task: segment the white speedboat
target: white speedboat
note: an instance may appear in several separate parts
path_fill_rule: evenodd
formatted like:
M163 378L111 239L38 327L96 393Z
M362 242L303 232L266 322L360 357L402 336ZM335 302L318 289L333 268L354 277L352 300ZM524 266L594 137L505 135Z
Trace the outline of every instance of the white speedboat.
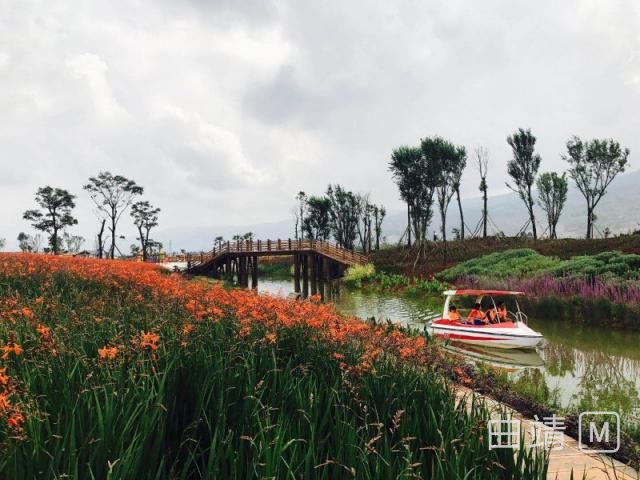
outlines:
M513 349L533 349L542 342L543 336L526 325L526 316L520 309L516 297L524 294L523 292L490 290L450 290L443 292L446 298L442 318L432 321L429 327L433 335L446 340L487 347ZM488 309L498 309L493 297L513 297L514 310L509 310L506 317L498 323L474 324L467 321L464 317L460 320L449 319L449 315L452 298L458 296L469 296L476 297L475 303L482 304L484 297L489 297L490 303L486 305Z

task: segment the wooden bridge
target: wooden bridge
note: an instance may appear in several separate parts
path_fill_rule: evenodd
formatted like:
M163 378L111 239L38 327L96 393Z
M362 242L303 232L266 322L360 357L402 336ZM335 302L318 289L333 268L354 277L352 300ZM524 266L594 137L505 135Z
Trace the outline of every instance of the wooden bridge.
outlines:
M346 268L355 265L367 264L368 260L366 256L348 249L342 248L330 242L318 240L302 239L295 240L289 239L279 240L255 240L227 242L218 246L211 251L198 254L188 254L184 257L187 264L186 272L190 274L205 275L219 278L236 276L240 286L249 287L249 278L251 278L251 288L258 288L258 258L266 256L281 256L288 255L294 257L294 290L305 298L309 295L319 294L324 298L326 285L332 280L342 276Z

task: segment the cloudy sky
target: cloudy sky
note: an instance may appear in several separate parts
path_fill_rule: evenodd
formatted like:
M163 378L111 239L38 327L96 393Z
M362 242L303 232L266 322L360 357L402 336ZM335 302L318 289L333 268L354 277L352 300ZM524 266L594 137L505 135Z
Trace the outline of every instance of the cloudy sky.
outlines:
M18 232L30 228L20 215L32 206L35 189L46 184L66 188L77 195L79 225L74 231L90 239L98 223L82 186L88 177L104 169L127 176L144 186L147 198L162 208L161 224L172 227L270 222L289 217L296 191L321 192L329 182L340 182L394 209L402 208L386 167L391 150L400 144L417 143L420 137L438 134L471 148L482 144L490 149L490 191L502 193L509 150L504 138L519 126L530 127L537 136L544 170L563 170L562 148L569 135L613 137L632 149L631 164L640 148L640 4L635 0L499 1L370 1L166 0L98 1L0 0L0 234L12 249ZM464 189L467 196L477 196L477 179L471 167L466 174ZM126 227L127 242L134 237Z

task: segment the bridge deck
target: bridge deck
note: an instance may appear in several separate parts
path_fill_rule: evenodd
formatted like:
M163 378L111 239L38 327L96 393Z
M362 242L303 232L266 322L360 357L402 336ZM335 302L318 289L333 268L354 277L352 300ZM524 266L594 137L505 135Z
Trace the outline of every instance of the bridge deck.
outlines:
M328 241L304 239L295 240L289 239L265 240L227 242L209 252L202 252L198 254L186 254L183 259L189 264L189 270L205 268L216 263L229 255L238 256L267 256L290 255L309 253L316 253L346 266L360 265L368 263L367 256L338 246Z

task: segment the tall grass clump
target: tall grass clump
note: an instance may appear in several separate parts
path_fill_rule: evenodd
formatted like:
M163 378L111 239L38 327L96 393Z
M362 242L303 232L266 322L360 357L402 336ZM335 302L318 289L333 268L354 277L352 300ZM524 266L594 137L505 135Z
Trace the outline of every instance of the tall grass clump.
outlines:
M388 326L371 325L338 315L331 306L279 299L164 274L149 265L123 262L58 258L33 255L0 255L0 479L173 479L320 478L543 479L546 473L546 454L535 451L490 450L485 435L489 413L481 404L459 402L445 377L442 353L422 336L408 335Z
M372 279L376 273L374 265L370 263L362 265L356 265L349 267L345 273L344 277L344 281L347 285L358 288L362 287L362 282L368 280Z

